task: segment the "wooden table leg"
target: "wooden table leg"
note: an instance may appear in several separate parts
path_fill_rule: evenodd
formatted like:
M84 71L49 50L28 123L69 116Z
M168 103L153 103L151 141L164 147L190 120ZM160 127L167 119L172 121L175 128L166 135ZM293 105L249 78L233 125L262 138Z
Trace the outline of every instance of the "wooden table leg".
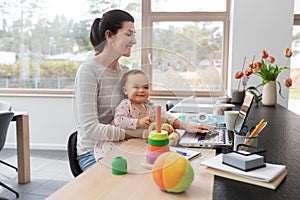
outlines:
M30 158L29 137L29 118L27 114L24 114L16 116L16 125L17 131L16 129L17 135L17 150L18 170L18 181L21 185L22 184L30 182Z

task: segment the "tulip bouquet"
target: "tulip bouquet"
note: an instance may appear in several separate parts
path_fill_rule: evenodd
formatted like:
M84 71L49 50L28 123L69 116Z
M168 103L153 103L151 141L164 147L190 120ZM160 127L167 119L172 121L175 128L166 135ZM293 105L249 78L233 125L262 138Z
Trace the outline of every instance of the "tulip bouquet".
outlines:
M258 87L263 86L271 81L276 81L279 87L279 94L283 97L281 93L281 85L280 81L277 80L278 75L283 71L286 69L290 69L287 66L289 62L292 55L292 51L288 48L284 51L284 54L287 59L287 61L284 66L280 67L279 68L277 64L273 64L275 63L275 59L272 55L271 57L266 50L262 50L261 55L261 61L255 62L250 63L248 68L243 72L244 71L239 71L235 73L235 78L238 79L242 79L240 78L245 77L249 78L251 74L257 75L257 76L261 77L262 81L260 84L255 87L248 87L247 89L255 95L255 101L258 102L261 100L261 95L257 89ZM284 81L284 85L288 88L293 85L292 84L292 79L289 77L285 77L283 83Z

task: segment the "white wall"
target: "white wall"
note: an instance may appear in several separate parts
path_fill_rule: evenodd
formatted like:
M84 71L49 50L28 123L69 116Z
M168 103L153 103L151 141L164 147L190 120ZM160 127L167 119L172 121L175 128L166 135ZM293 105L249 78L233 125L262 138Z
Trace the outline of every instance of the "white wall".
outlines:
M65 150L69 134L75 130L75 122L73 116L73 108L72 110L73 102L73 96L65 97L58 97L22 96L18 95L13 96L1 95L0 99L11 103L14 111L24 111L28 113L29 117L30 146L31 149L54 149ZM9 127L8 136L6 141L5 148L16 148L16 126L15 122L12 122ZM166 100L155 99L157 100L152 101L156 104L165 105ZM172 102L176 103L176 99Z
M249 60L254 54L259 59L259 54L262 49L269 50L270 54L274 55L280 65L284 62L283 52L285 48L291 46L292 36L293 10L294 0L232 0L232 8L230 46L229 65L233 68L228 70L231 77L229 79L229 85L236 89L239 82L233 78L233 73L240 69L245 55ZM66 144L68 136L75 128L75 124L73 119L72 102L72 97L64 97L14 96L0 95L1 100L6 100L12 103L14 110L27 111L29 115L30 129L30 145L31 149L66 149ZM6 147L15 147L15 124L11 124L7 141ZM287 107L287 98L283 99L278 97L279 103ZM259 80L252 77L249 83L259 82ZM288 97L288 90L283 91L284 96ZM156 102L164 106L164 101L161 100Z
M245 55L247 57L246 68L255 54L256 61L260 61L260 52L264 49L274 56L278 65L281 66L285 64L286 60L283 53L286 48L291 47L292 37L293 16L294 0L232 0L230 40L230 49L229 66L232 66L230 73L231 77L228 84L231 88L236 89L238 88L238 80L234 79L234 73L241 70ZM284 99L278 95L278 103L286 107L288 103L288 91L282 84L283 88L282 94L287 98ZM252 76L249 80L249 85L258 85L261 81L258 77ZM282 83L283 77L282 75L289 76L289 71L285 69L284 75L282 72L278 78Z
M26 111L29 116L30 147L32 149L66 149L66 145L68 136L71 132L75 130L75 124L73 119L72 102L72 97L43 97L15 96L11 97L1 96L1 100L9 101L12 105L14 111ZM16 134L15 129L15 122L10 124L8 137L6 143L5 147L14 148L16 147L15 143L16 139L15 138Z

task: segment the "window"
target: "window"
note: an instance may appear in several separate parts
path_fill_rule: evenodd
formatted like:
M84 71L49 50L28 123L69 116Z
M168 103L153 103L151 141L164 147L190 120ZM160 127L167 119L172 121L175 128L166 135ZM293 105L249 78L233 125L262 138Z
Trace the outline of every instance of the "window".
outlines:
M143 53L142 57L143 69L149 73L152 81L152 94L159 95L172 95L179 96L184 95L213 96L220 95L226 87L227 65L228 34L229 20L229 1L223 0L186 1L170 0L145 0L143 3L143 14L142 12L143 29L142 33L143 37Z
M66 2L51 1L43 2L39 0L2 0L0 6L1 10L0 17L0 41L0 78L0 88L17 89L41 89L68 90L72 89L75 74L83 56L86 55L90 47L86 39L87 30L86 23L87 19L84 21L79 20L80 16L73 16L67 7L72 4L78 15L80 9L84 10L85 6L82 6L83 0L75 3L70 1ZM61 10L53 7L56 5L61 5Z
M289 97L288 108L294 112L300 115L299 105L300 101L300 65L299 67L300 59L300 0L295 0L294 5L294 16L293 37L292 46L291 48L293 52L293 57L292 55L290 66L291 70L290 71L290 75L293 81L293 86L289 90Z
M55 93L65 91L71 93L76 72L79 66L92 52L92 48L89 42L89 32L92 21L97 17L101 16L103 12L116 7L130 11L138 20L140 13L140 2L136 0L118 1L118 4L113 2L88 0L63 0L65 1L53 0L42 1L40 0L2 0L0 4L0 88L7 89L2 91L17 89L16 92L51 93Z
M136 18L137 42L130 58L122 58L121 62L132 68L141 68L148 73L152 80L151 95L200 95L204 96L219 95L226 87L227 59L229 20L229 0L206 0L196 1L188 0L184 2L177 0L133 0L109 1L79 0L75 1L67 0L63 1L55 0L22 0L2 0L0 4L0 87L1 91L32 92L58 93L64 91L71 93L76 72L81 63L92 53L92 48L89 42L89 34L90 26L94 18L101 16L103 12L115 8L127 10Z

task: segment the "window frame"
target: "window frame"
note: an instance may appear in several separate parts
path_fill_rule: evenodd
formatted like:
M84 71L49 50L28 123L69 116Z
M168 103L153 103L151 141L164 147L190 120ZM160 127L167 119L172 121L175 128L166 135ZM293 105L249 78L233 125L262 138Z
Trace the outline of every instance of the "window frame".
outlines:
M151 0L142 0L142 28L148 27L142 32L142 62L142 68L148 75L151 81L152 79L152 68L149 62L148 57L149 53L151 56L151 48L143 48L151 46L152 40L151 42L152 34L151 28L153 22L168 21L195 21L199 22L204 21L222 21L224 33L223 38L223 56L222 81L223 86L221 92L195 92L187 91L189 92L180 91L176 91L176 95L185 96L194 95L198 96L207 97L218 96L223 95L227 87L228 74L229 40L229 35L230 19L229 21L230 13L230 0L226 0L226 12L151 12ZM153 96L174 96L174 93L169 91L154 91L150 86L150 94Z
M18 89L2 88L0 90L0 96L34 96L39 97L37 96L46 97L44 96L52 97L50 96L57 97L64 97L73 96L74 94L74 90L72 89L26 89L22 88Z
M294 25L300 25L300 14L294 14Z

